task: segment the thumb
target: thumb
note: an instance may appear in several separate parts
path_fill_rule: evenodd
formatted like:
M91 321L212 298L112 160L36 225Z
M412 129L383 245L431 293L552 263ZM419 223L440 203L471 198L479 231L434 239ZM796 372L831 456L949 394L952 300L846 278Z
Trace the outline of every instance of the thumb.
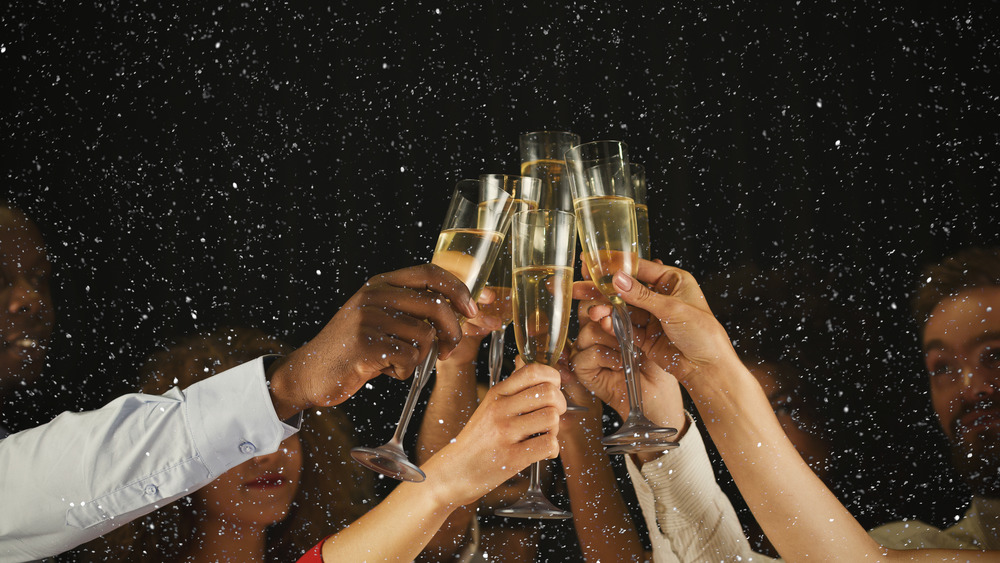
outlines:
M627 304L647 311L655 318L664 323L673 317L676 321L678 316L683 316L685 308L682 300L675 296L662 294L651 290L634 278L622 271L618 271L613 278L613 284L621 297Z
M653 313L659 308L660 302L666 296L652 291L634 278L623 271L619 270L613 277L613 284L615 288L624 301L629 304Z

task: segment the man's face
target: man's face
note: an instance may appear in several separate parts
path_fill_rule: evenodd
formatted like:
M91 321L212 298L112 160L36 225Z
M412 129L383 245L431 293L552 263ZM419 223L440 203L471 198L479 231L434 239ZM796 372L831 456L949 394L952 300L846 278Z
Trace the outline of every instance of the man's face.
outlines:
M0 337L0 398L10 389L25 382L30 383L41 375L49 340L53 330L54 318L50 288L51 266L38 228L21 213L0 206Z
M1000 498L1000 394L996 393L1000 385L1000 286L971 289L939 303L925 326L923 341L926 365L930 375L932 402L943 428L951 443L953 463L977 495Z

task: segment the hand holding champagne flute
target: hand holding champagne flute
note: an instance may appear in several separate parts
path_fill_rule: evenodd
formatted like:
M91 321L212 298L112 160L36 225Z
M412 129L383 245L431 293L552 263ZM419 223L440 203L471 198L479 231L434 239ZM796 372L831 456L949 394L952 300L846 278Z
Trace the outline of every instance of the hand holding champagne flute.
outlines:
M637 229L634 196L626 144L616 141L596 141L574 147L565 154L572 184L574 205L580 237L583 243L585 264L595 285L613 305L612 321L616 337L621 347L630 407L629 414L619 431L601 440L607 446L618 446L608 453L635 453L646 451L663 450L672 444L666 439L677 434L676 429L657 426L642 413L640 382L635 369L634 339L627 306L612 284L613 275L620 270L634 276L638 265Z
M572 306L573 263L576 245L576 229L574 215L557 209L517 212L512 225L513 251L513 305L515 317L515 335L519 352L525 362L555 366L565 346ZM569 518L573 515L554 506L541 491L539 474L540 461L531 466L529 486L524 496L513 505L496 511L498 515L515 517L548 519Z
M470 290L473 300L477 300L482 291L510 224L513 198L503 187L483 176L480 180L462 180L456 185L443 227L440 233L431 263L446 269L460 279ZM408 396L394 435L387 443L375 448L359 447L353 449L351 455L356 461L377 472L401 480L419 482L426 478L425 474L408 459L402 448L402 440L414 410L417 398L425 385L437 358L437 345L436 340L423 363L416 369Z

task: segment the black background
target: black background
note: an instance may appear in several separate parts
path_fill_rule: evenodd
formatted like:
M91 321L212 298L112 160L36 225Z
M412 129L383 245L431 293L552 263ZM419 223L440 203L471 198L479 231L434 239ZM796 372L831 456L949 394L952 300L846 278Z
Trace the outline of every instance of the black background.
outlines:
M572 130L587 140L611 138L628 141L633 159L648 168L654 254L703 278L747 261L792 272L804 263L830 274L839 290L830 307L866 319L843 327L859 346L823 375L829 407L846 430L840 464L849 477L839 492L865 526L912 516L943 526L960 513L969 495L949 469L930 404L907 302L923 263L970 244L997 242L997 2L876 4L832 1L796 4L551 2L508 3L176 3L139 1L76 6L55 2L15 3L3 9L0 26L0 128L3 192L42 226L56 267L57 329L46 382L20 398L9 424L18 427L46 420L60 410L92 408L135 387L134 367L155 347L179 335L229 322L257 326L299 344L313 336L353 292L374 274L427 261L454 181L486 172L518 172L517 134L542 129ZM383 377L348 404L363 443L381 443L391 434L406 386Z

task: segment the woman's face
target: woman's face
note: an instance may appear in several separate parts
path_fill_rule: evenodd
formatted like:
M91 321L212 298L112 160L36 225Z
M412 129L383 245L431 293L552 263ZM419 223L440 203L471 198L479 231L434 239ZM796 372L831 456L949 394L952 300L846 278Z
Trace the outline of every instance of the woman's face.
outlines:
M282 521L287 515L299 484L303 462L302 447L298 435L293 435L282 442L276 452L253 458L231 469L194 494L196 500L201 503L210 518L216 518L232 523L256 524L264 527Z

